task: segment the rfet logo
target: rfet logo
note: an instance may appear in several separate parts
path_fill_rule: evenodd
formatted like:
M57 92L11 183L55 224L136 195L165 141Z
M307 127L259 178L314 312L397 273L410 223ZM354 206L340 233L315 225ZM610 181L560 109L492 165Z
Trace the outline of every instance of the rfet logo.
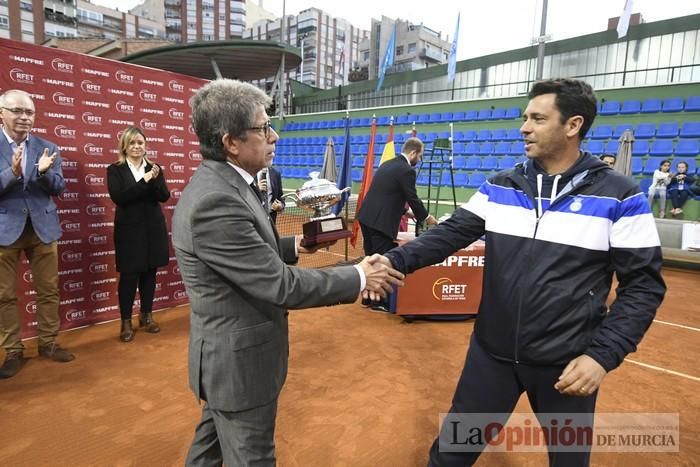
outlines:
M104 216L106 212L106 207L93 204L89 204L91 205L86 206L85 210L87 215L94 216Z
M73 292L80 291L84 289L84 281L68 280L64 282L63 286L63 290L67 292Z
M63 125L59 125L55 127L54 132L56 136L63 138L71 139L75 139L76 135L76 130L74 129L67 128L67 127Z
M464 300L466 297L467 284L456 284L449 278L444 277L436 280L433 285L432 290L433 297L437 300L443 301Z
M193 151L189 151L188 156L190 160L195 161L202 161L203 157L202 156L198 151L192 150Z
M101 94L102 92L102 87L100 84L96 84L89 80L83 80L80 86L83 91L88 93L95 94Z
M70 171L77 170L78 168L78 162L76 161L72 161L65 158L61 160L61 166L64 171Z
M81 226L80 222L75 222L71 220L64 220L60 222L60 225L62 232L66 233L75 232L79 232L81 227Z
M25 308L26 312L32 314L36 314L37 310L37 306L36 301L30 301L26 304Z
M182 190L174 189L172 190L171 191L171 197L176 200L179 200L182 192L180 191Z
M110 291L93 291L90 296L92 301L94 302L98 302L105 301L110 299Z
M157 130L158 127L157 122L149 120L149 119L144 118L140 120L140 126L145 130Z
M170 108L168 112L169 116L173 119L184 120L184 112L178 110L174 108Z
M180 269L177 263L173 265L172 269L172 273L176 275L180 275Z
M65 73L73 73L74 65L70 63L65 62L60 58L56 58L52 60L51 65L54 70Z
M106 234L100 234L92 233L88 238L88 243L92 245L103 245L107 244L108 240L108 238Z
M157 100L157 94L154 93L148 90L140 90L139 95L140 99L147 102L156 102Z
M84 145L83 150L84 148L84 153L89 156L102 156L103 154L103 147L94 145L93 143L88 143Z
M104 186L104 177L97 176L93 174L89 174L85 176L85 183L90 186Z
M102 273L106 273L109 272L109 267L107 263L104 263L94 262L89 265L89 271L94 274Z
M12 68L9 73L11 79L15 82L25 84L29 84L34 85L34 75L26 72L19 68Z
M63 191L59 196L59 200L60 199L65 202L76 202L80 200L80 193L76 192Z
M86 319L88 313L84 310L70 309L65 313L65 317L68 322L73 322L82 320Z
M70 96L68 96L61 92L55 92L52 96L53 102L59 105L66 106L74 106L75 98Z
M74 252L69 250L64 252L63 252L61 256L62 261L70 263L73 263L78 262L82 260L82 252Z
M176 290L173 294L173 298L176 300L186 299L188 297L186 291L182 290Z
M183 146L184 144L184 139L179 137L175 135L171 135L169 139L170 144L176 146Z
M169 89L176 92L184 92L185 88L185 86L174 80L170 80L168 84Z
M28 270L23 273L23 280L27 283L32 283L33 278L32 273L30 270Z
M82 117L82 121L87 124L92 125L98 126L102 125L102 116L96 115L91 112L83 112Z
M169 168L172 173L184 173L185 169L185 165L175 162L173 162L169 164Z
M157 159L159 154L160 153L156 150L152 149L148 149L147 151L147 155L149 159Z
M118 101L115 105L116 110L121 113L127 113L131 114L134 113L134 105L129 104L126 102L122 101Z
M115 78L120 82L126 84L133 84L134 82L134 76L129 74L126 72L122 70L118 70L115 74Z

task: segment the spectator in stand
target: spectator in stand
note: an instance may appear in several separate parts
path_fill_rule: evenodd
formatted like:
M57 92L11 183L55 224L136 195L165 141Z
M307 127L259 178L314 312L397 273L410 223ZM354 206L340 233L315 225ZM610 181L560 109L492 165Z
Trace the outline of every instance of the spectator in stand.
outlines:
M285 203L283 199L283 194L281 173L272 167L261 170L257 175L257 181L259 189L267 199L264 200L268 209L271 221L276 224L277 215L285 209Z
M114 228L115 253L117 270L120 274L118 287L118 291L121 320L120 341L131 342L135 335L131 320L135 295L138 287L141 303L139 321L140 326L150 333L157 333L161 330L158 325L152 318L152 308L156 284L156 268L167 265L169 261L168 237L165 220L160 204L168 200L170 196L161 168L146 158L146 139L144 133L138 127L128 127L119 139L118 160L107 168L109 196L116 205Z
M612 154L603 154L599 157L602 162L603 162L609 166L610 168L614 168L614 165L616 161L616 156Z
M649 188L648 193L648 201L653 210L653 204L655 196L658 195L660 200L659 205L659 218L664 218L665 216L666 199L667 193L667 187L671 180L672 174L669 172L671 164L669 160L662 160L658 169L655 170L653 176L652 183Z
M684 161L677 162L677 172L672 175L670 182L667 188L669 198L671 199L672 207L671 213L674 217L684 212L682 208L686 202L693 194L691 190L694 181L694 177L687 173L688 169L688 164Z

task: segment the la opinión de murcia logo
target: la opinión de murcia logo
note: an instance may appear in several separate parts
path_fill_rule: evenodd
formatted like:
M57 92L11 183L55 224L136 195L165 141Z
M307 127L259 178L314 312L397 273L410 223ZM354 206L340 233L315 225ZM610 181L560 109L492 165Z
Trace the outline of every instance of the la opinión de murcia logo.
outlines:
M56 58L52 60L51 65L54 70L65 73L73 73L74 65L70 63L65 62L60 58Z
M89 174L85 176L85 183L90 186L104 186L104 177L97 176L93 174Z
M93 83L89 80L83 80L80 86L83 91L88 93L95 94L101 94L102 92L102 85Z
M34 85L35 84L34 79L34 75L26 72L19 68L12 68L9 73L10 77L13 81L18 83Z
M57 137L70 139L74 139L76 136L76 131L75 129L67 128L67 127L63 125L59 125L55 127L54 132Z
M126 113L133 114L134 112L134 105L129 104L126 102L122 101L118 101L115 105L116 110L121 113Z
M67 106L74 106L75 98L70 96L68 96L61 92L54 92L52 96L52 101L58 105Z
M184 139L179 137L175 135L171 135L169 139L170 144L176 146L183 146L184 144Z
M115 74L115 78L120 82L126 84L133 84L134 82L134 76L129 74L126 72L122 70L118 70Z
M102 116L96 115L91 112L84 112L82 115L82 121L87 124L91 125L100 126L102 125Z
M140 99L147 102L151 102L153 103L157 101L157 94L154 93L148 90L140 90L139 95Z
M145 130L158 130L158 123L145 118L140 120L140 126Z
M185 88L184 85L183 85L178 82L174 80L170 80L168 84L169 89L176 92L184 92Z

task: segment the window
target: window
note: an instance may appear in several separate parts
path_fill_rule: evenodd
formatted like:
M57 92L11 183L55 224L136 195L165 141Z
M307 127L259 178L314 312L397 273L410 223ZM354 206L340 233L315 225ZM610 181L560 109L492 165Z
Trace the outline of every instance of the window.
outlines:
M397 56L402 55L404 50L404 46L398 46L396 49L396 54Z
M416 50L416 43L409 43L408 46L407 53L414 53Z
M7 29L9 28L9 19L8 17L4 15L0 15L0 28Z
M370 52L369 51L365 51L364 53L363 51L363 60L365 61L369 60L370 56Z

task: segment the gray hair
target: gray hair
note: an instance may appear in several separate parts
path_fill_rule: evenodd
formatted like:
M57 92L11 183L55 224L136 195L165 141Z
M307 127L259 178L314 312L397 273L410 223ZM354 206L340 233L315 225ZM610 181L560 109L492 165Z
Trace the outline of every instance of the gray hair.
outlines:
M271 98L258 88L248 83L230 79L218 79L210 82L201 88L192 98L192 124L200 142L200 148L203 158L224 161L226 157L222 141L223 136L228 133L232 137L237 137L245 141L248 128L255 125L255 117L261 106L266 109L272 102Z
M3 107L7 105L6 100L7 97L12 94L18 94L23 95L29 98L33 102L32 96L27 92L22 90L16 89L9 89L0 95L0 107L1 105Z

